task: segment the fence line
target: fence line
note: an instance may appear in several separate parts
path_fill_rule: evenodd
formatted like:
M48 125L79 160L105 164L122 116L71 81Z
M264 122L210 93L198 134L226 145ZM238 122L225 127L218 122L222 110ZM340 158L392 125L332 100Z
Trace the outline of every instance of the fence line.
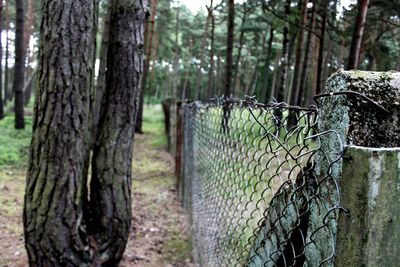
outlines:
M182 202L191 215L193 234L194 261L201 266L331 266L335 252L335 243L337 211L341 209L339 191L335 174L343 149L341 141L334 131L317 132L318 112L317 107L302 108L290 106L283 103L261 104L249 98L245 100L233 99L218 99L206 104L198 102L183 105L183 145L181 191Z

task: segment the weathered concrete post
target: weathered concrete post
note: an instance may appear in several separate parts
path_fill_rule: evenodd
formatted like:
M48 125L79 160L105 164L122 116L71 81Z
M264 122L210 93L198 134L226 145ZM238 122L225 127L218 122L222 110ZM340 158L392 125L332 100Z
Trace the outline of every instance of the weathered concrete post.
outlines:
M342 140L346 148L344 156L335 171L340 187L340 204L348 213L341 210L338 216L335 266L396 266L400 260L400 225L396 224L400 216L400 203L398 198L400 191L400 73L383 72L339 71L328 80L327 87L327 94L321 101L320 130L335 130ZM326 141L327 150L332 145Z

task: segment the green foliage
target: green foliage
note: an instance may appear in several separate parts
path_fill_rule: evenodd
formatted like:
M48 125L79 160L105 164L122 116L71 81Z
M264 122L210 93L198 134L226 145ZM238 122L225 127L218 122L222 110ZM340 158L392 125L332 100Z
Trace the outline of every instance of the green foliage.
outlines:
M164 130L164 119L162 110L161 105L146 105L144 106L143 129L145 134L150 134L153 136L152 140L150 144L157 148L165 148L167 144L167 139Z
M32 117L25 117L25 129L21 130L14 130L14 116L8 114L4 119L0 121L0 169L17 165L26 165L27 163L28 153L31 137Z

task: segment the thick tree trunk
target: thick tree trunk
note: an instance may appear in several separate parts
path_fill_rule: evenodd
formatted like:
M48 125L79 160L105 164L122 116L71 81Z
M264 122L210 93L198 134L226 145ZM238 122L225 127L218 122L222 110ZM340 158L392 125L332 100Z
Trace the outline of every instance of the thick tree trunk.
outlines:
M299 23L299 27L297 35L296 51L293 78L291 98L289 103L293 105L297 105L301 97L300 93L301 79L301 72L303 52L303 46L304 28L306 24L307 20L307 8L308 0L301 0L301 10Z
M111 10L112 0L107 0L107 9L106 13L104 17L103 30L101 42L100 53L100 62L99 67L96 84L94 106L93 114L92 119L92 136L95 138L97 135L97 133L101 107L106 85L106 80L107 58L109 39L109 34Z
M99 247L99 254L104 266L117 266L122 257L128 238L131 219L131 179L132 149L136 115L138 110L141 81L141 77L143 70L143 53L142 49L144 41L143 35L147 4L147 0L113 0L110 24L110 35L108 52L105 99L102 107L97 138L93 152L91 185L90 194L92 217L91 230Z
M93 60L95 51L95 0L59 1L41 0L43 15L41 27L39 74L39 87L35 102L34 121L24 207L24 228L26 247L31 266L100 266L100 262L93 264L94 258L105 245L95 241L86 234L92 228L88 227L83 213L85 201L86 171L90 139L90 99L94 68Z
M146 29L147 33L145 36L146 39L145 44L145 56L143 73L142 78L140 94L139 107L136 121L135 130L136 133L143 133L142 125L143 119L144 96L144 92L146 88L151 59L152 61L153 41L154 32L155 24L155 18L157 10L157 0L151 0L151 7L150 16L149 20L147 20L146 24Z
M24 96L23 92L24 86L25 59L24 38L24 0L15 0L16 10L16 25L15 48L15 60L14 75L13 84L14 100L15 122L15 129L22 129L25 127L24 118Z
M2 66L3 50L1 41L0 42L0 120L4 118L4 94L5 90L3 88L3 81L2 83L3 71ZM2 39L2 29L3 15L2 17L3 11L3 1L0 1L0 40L3 40Z
M368 8L369 0L359 0L358 3L358 14L356 19L356 23L354 28L348 63L347 68L348 69L355 69L358 67L360 55L361 46L363 37L364 27L364 26L366 19Z
M265 69L265 86L263 87L262 96L262 101L264 101L264 103L268 103L270 100L271 95L272 91L272 86L274 85L269 86L270 67L271 63L272 52L272 48L274 36L274 29L271 25L270 33L269 34L269 38L267 51L267 55Z

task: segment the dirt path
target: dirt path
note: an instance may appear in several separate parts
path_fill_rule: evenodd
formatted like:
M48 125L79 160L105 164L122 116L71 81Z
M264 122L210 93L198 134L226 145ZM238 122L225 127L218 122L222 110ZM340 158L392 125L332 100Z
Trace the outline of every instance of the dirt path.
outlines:
M162 133L163 127L160 120L161 107L146 114L152 118L145 121L145 135L136 135L135 139L132 193L133 193L133 213L131 232L125 255L120 267L192 267L190 257L191 248L187 233L187 219L180 206L175 189L176 180L173 175L173 159L170 154L164 151L165 139ZM25 169L8 168L0 171L0 267L23 267L28 266L24 243L22 225L22 213L25 178Z

